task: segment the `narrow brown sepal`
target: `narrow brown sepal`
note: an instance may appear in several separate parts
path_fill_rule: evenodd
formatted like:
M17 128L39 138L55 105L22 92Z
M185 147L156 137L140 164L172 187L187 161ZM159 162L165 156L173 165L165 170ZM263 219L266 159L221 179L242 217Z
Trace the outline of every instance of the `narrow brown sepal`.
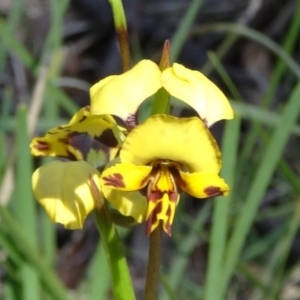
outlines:
M165 40L163 48L162 53L161 59L159 65L160 70L162 71L170 67L170 42L169 40Z

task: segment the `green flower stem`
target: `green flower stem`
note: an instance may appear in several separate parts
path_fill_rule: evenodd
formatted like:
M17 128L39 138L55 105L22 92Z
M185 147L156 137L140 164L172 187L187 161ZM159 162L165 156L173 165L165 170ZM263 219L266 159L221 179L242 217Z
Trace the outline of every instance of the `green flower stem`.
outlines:
M170 114L170 96L168 92L163 88L160 88L155 95L153 103L151 115L158 114ZM160 62L159 66L161 71L165 70L166 68L170 67L170 41L166 40L164 44L164 45Z
M25 234L22 227L4 206L0 205L0 209L1 229L9 235L14 244L14 247L28 263L32 265L38 273L41 280L48 292L52 297L52 299L63 300L68 300L67 294L62 284L57 277L46 265L43 259L32 245Z
M159 272L161 256L162 233L162 224L160 223L158 227L150 234L150 242L148 259L148 263L146 281L144 297L144 300L154 300L156 299L158 279L159 279Z
M119 42L121 57L123 69L124 72L128 71L131 67L131 62L129 46L127 25L126 18L122 2L122 0L109 0L110 4L112 8L114 22Z
M114 300L135 300L135 296L131 279L129 271L123 249L115 226L113 222L107 205L91 177L90 176L91 187L92 191L96 204L97 209L93 213L95 223L97 228L100 233L106 255L107 261L111 272L112 280L112 285Z

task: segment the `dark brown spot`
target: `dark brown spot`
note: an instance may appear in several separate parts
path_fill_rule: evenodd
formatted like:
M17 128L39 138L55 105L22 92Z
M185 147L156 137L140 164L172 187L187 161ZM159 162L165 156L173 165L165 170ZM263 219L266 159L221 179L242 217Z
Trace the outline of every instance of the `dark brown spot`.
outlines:
M162 203L160 202L154 209L150 215L147 221L146 226L146 234L148 237L155 228L153 230L153 224L156 224L158 222L157 215L162 209Z
M153 229L153 224L157 224L157 226L159 225L157 216L162 210L162 202L159 202L150 215L146 223L146 234L148 237L151 233L156 227ZM172 230L170 220L171 212L171 208L169 205L167 212L166 211L167 220L160 220L160 222L162 222L164 230L170 237L172 233Z
M73 161L77 161L78 159L79 158L74 155L76 154L71 153L68 149L67 152L66 150L67 154L65 157L70 160Z
M108 186L112 186L122 188L126 187L125 186L125 184L123 180L123 176L119 173L115 173L111 175L110 175L107 177L103 177L104 182L105 180L105 185Z
M169 199L171 202L175 202L176 203L178 199L178 195L179 195L177 188L175 189L177 190L168 193Z
M69 145L73 148L79 151L82 155L84 159L87 159L89 153L91 149L95 150L97 153L101 151L104 155L103 159L103 165L107 163L109 159L109 155L111 150L104 142L106 142L103 140L106 140L113 144L112 140L109 138L102 137L102 135L100 135L100 137L95 136L95 137L91 136L86 132L79 132L73 131L69 133L64 137L57 140L64 145ZM117 144L116 138L115 140L115 144Z
M88 117L84 116L77 122L80 123L86 120L87 118Z
M149 236L151 234L152 224L157 222L157 216L152 213L149 217L146 223L146 235Z
M130 131L135 127L137 126L137 118L136 114L131 114L126 118L128 119L124 120L125 125L128 131Z
M147 193L147 197L148 201L151 201L156 202L158 200L162 199L164 194L167 194L170 201L173 202L177 202L178 197L178 193L177 190L173 191L169 191L153 190L149 190L151 191Z
M157 191L150 191L147 195L147 197L148 201L152 201L155 202L163 197L163 192L159 190L155 190Z
M113 133L112 129L105 129L99 136L95 136L94 139L101 143L110 148L114 148L118 146L118 142L116 138Z
M210 186L204 189L205 194L209 197L213 197L218 196L223 194L223 192L222 192L220 187L212 186Z
M56 134L57 134L57 131L48 131L47 134L51 135Z
M39 150L42 151L48 150L50 149L49 144L50 143L38 141L38 142L35 146L34 144L34 148Z
M206 127L208 128L208 122L206 118L203 118L202 120Z
M175 182L176 182L177 186L178 189L181 186L186 186L186 183L183 181L177 168L173 167L170 167L169 170L173 177Z

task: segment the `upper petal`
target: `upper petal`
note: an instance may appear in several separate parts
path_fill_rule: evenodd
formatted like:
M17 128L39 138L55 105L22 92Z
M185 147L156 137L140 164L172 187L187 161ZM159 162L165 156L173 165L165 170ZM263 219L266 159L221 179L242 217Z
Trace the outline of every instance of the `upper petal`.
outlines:
M92 176L93 180L100 190L99 177L99 172L91 165L83 161L73 162L69 162L53 161L42 166L33 173L32 180L33 190L35 197L44 208L52 221L63 224L66 228L73 229L78 229L82 228L85 218L95 207L93 196L90 189L89 176Z
M126 121L130 116L135 114L141 103L147 98L155 93L162 86L161 81L161 72L158 66L153 62L149 60L142 60L130 70L118 76L111 76L104 79L92 86L90 90L91 104L91 114L110 114L115 115Z
M233 111L227 99L221 90L212 82L200 72L191 70L186 68L182 65L174 63L173 66L163 71L162 76L162 83L164 88L173 96L185 102L196 110L199 115L209 128L214 123L222 119L233 119Z
M178 118L166 115L154 115L149 118L143 123L134 128L128 135L123 144L120 153L120 158L122 163L129 163L139 165L147 165L160 159L178 162L184 166L189 172L200 171L206 171L218 174L221 166L221 157L219 149L213 137L202 121L198 117L188 118Z

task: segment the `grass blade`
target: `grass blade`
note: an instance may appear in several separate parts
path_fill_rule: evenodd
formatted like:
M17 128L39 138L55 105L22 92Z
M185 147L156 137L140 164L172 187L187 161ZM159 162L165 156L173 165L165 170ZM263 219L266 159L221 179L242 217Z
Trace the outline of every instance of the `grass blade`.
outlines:
M187 37L191 27L199 11L202 4L203 0L193 0L190 4L179 26L171 40L171 49L170 53L171 61L172 62L176 60Z
M207 300L214 300L221 299L220 290L215 288L221 284L223 275L220 271L222 268L226 242L228 219L229 209L233 193L231 191L227 197L219 197L214 200L214 207L212 227L211 236L210 234L208 269L206 277L205 291L204 298ZM236 165L237 152L239 143L240 121L240 117L236 117L231 121L226 122L222 145L223 165L221 175L229 185L233 190Z
M12 204L15 206L15 212L20 224L27 234L28 239L35 249L37 246L36 220L35 201L34 203L31 187L31 173L32 175L31 156L30 151L28 147L29 143L27 131L27 111L24 106L19 105L17 120L16 143L17 141L17 160L16 183L15 187L16 191L15 198ZM19 267L21 268L23 299L26 300L39 300L40 297L39 292L39 282L38 275L32 266L31 266L26 262Z
M266 149L260 165L256 172L254 180L251 185L249 193L246 198L243 210L236 220L233 233L228 245L226 254L225 267L221 289L223 297L227 288L227 286L232 275L241 252L246 238L250 228L254 220L259 204L271 180L276 167L281 156L281 154L288 139L292 129L295 124L300 111L300 82L293 91L288 103L285 106L282 113L280 125L278 125L271 137Z

